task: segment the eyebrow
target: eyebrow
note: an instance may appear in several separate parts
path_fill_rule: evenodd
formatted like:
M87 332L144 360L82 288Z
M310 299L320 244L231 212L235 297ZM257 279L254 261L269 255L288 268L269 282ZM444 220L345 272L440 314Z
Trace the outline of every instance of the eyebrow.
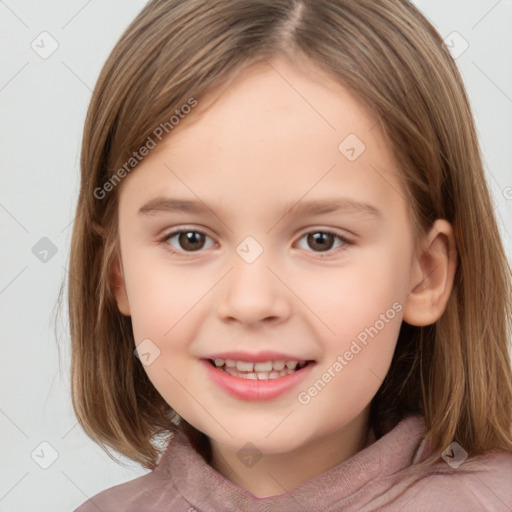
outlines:
M285 204L282 214L287 216L289 212L297 216L314 215L321 215L340 211L357 213L377 218L381 218L383 213L371 204L341 198L334 199L312 200L307 201L301 200L294 203ZM149 201L139 208L138 214L149 215L168 212L203 214L213 213L216 208L214 204L212 208L201 201L162 197L158 197Z

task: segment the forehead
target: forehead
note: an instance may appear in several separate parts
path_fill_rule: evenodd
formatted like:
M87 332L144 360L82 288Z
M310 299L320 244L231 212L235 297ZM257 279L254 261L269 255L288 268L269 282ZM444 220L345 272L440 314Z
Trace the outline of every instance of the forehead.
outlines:
M191 130L197 142L214 141L219 143L244 136L244 148L248 149L263 140L267 145L275 141L277 148L291 139L300 142L306 137L313 139L313 132L317 138L324 137L327 144L334 141L336 150L340 140L351 134L374 144L383 137L378 128L378 118L344 86L311 62L302 60L299 67L281 57L268 62L258 63L246 69L227 85L221 86L213 90L198 102L198 106L194 110L167 139L166 146L170 148L188 140ZM297 151L303 146L297 144ZM249 132L252 137L245 137Z
M209 197L219 204L248 207L253 204L292 203L307 195L309 199L319 198L327 192L361 196L369 201L386 198L398 201L403 196L391 147L379 128L378 119L343 86L312 65L299 68L284 60L276 60L250 67L221 91L198 100L198 105L140 164L128 180L131 196L140 198L139 205L163 194L163 189L183 192L190 198Z

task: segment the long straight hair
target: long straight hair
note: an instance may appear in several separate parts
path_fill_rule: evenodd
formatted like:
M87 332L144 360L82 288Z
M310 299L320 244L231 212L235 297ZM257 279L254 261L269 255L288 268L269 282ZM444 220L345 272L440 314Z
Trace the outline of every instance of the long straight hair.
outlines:
M133 352L135 344L130 319L119 313L109 280L111 266L118 251L118 187L101 196L97 193L147 140L154 130L193 97L197 102L231 81L250 66L281 55L293 62L304 56L347 88L377 115L378 124L390 141L408 196L411 218L416 238L439 218L448 220L454 227L459 260L453 290L443 316L433 326L415 327L403 323L389 372L371 403L370 423L378 439L410 413L424 415L432 463L452 441L456 441L473 457L497 450L512 452L512 383L509 346L511 327L511 274L495 219L470 106L457 66L429 21L407 0L151 0L122 35L103 67L92 96L84 129L81 157L81 185L71 243L69 294L69 307L72 348L72 399L77 418L87 434L105 449L112 448L150 469L155 466L160 452L153 440L183 427L207 459L208 445L206 437L184 422L177 428L171 420L173 412L154 387Z

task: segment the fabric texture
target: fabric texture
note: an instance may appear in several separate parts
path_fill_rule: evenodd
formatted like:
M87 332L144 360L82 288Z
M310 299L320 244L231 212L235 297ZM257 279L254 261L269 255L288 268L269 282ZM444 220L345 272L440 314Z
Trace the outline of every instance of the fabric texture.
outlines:
M428 447L423 440L425 425L422 417L411 415L399 422L392 430L372 444L328 471L297 486L282 494L264 498L259 498L228 480L213 468L192 448L184 435L178 434L173 437L155 469L147 474L99 493L80 506L75 512L155 512L284 511L431 512L477 512L481 511L512 512L512 454L497 451L477 458L470 455L456 468L442 460L428 470L418 471L417 464L428 456Z

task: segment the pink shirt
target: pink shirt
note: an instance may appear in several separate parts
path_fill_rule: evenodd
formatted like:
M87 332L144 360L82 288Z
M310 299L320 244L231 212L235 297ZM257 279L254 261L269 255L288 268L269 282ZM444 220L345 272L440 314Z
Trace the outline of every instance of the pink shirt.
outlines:
M469 457L456 469L441 459L428 473L414 473L414 465L425 458L428 451L421 439L425 429L423 418L409 415L388 433L363 450L324 473L299 485L285 493L271 497L259 498L228 480L205 462L190 445L184 435L176 435L171 441L155 470L138 478L99 493L78 508L75 512L156 512L181 511L185 512L230 511L314 511L445 512L512 511L512 453L498 452L475 458Z

